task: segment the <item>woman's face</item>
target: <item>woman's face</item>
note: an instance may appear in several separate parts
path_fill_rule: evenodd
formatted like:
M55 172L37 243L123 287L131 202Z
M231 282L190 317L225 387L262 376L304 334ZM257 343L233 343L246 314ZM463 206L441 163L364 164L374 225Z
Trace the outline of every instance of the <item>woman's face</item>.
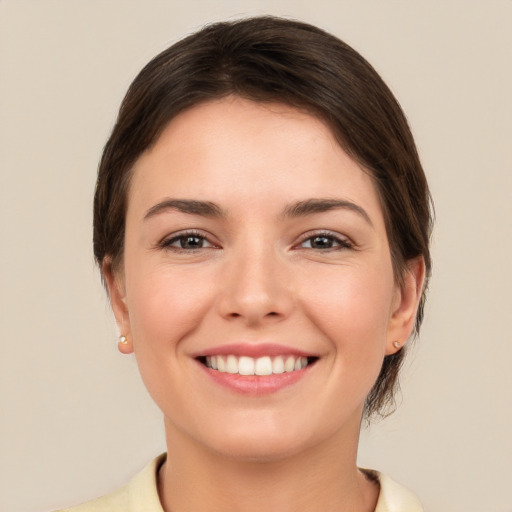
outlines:
M165 415L167 435L185 437L191 442L228 456L261 459L291 455L325 442L357 437L364 401L378 375L385 355L394 352L393 341L405 342L411 331L421 279L421 270L402 289L395 284L382 210L372 180L338 145L330 130L318 119L282 104L259 104L233 96L193 107L172 120L155 145L137 160L129 192L123 270L115 279L107 275L114 308L121 332L129 337L125 352L134 349L142 377L153 398Z

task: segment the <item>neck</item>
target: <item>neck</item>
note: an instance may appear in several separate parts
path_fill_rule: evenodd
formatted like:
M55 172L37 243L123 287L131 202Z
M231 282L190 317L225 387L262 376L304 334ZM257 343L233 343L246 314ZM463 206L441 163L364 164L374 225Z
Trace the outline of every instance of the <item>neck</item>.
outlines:
M278 460L250 461L227 457L206 449L166 424L167 447L169 455L159 474L159 486L160 498L165 512L190 512L199 510L207 512L233 511L254 512L299 512L303 511L370 512L374 511L379 492L378 485L368 480L356 467L358 431L348 439L339 434L324 444Z

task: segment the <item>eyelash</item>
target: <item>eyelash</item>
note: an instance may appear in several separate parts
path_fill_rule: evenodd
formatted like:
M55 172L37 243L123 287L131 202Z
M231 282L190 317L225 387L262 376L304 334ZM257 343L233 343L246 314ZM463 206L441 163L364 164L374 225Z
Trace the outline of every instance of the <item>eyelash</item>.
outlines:
M195 252L202 249L208 249L217 247L213 243L208 241L208 238L199 232L197 231L191 230L189 231L182 232L170 238L165 239L160 242L159 245L160 248L177 252ZM196 248L188 249L181 247L176 247L171 245L179 241L187 239L188 238L197 238L202 241L207 241L212 247L200 247Z
M299 243L300 245L307 241L312 240L316 238L323 238L328 239L338 245L337 246L320 249L317 248L316 250L323 252L327 252L346 249L354 249L354 244L348 239L340 236L332 232L328 231L319 231L312 234L308 233ZM310 247L311 249L315 250L316 248Z
M186 231L172 237L163 240L158 244L160 248L177 252L187 252L192 253L204 249L219 248L207 239L204 235L197 231L192 230L190 231ZM337 246L324 248L323 249L311 247L307 248L321 252L327 252L345 249L354 249L354 244L349 240L329 231L320 231L313 234L310 233L303 237L301 241L295 247L302 245L305 241L311 241L316 238L322 238L327 239L332 243L337 244ZM181 247L175 247L172 244L188 238L195 238L200 239L201 242L207 241L210 245L209 247L200 247L188 249Z

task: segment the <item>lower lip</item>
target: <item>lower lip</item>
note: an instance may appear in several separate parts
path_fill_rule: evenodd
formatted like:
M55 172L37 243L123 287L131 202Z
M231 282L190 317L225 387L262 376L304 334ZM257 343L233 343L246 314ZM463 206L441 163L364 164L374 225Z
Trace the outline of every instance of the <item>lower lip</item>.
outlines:
M213 370L198 362L208 376L218 384L238 393L247 395L260 396L272 394L277 392L296 383L308 374L313 365L310 365L300 370L278 374L274 374L263 376L252 375L246 376Z

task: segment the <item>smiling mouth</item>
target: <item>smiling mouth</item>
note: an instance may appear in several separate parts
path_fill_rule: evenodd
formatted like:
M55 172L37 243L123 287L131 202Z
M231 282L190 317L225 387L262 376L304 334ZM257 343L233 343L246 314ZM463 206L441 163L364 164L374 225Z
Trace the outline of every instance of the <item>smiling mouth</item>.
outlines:
M319 357L309 357L289 355L283 356L266 356L255 358L247 356L223 355L213 355L211 356L202 356L197 358L200 362L208 368L222 373L237 374L244 376L266 376L287 373L297 372L315 363Z

